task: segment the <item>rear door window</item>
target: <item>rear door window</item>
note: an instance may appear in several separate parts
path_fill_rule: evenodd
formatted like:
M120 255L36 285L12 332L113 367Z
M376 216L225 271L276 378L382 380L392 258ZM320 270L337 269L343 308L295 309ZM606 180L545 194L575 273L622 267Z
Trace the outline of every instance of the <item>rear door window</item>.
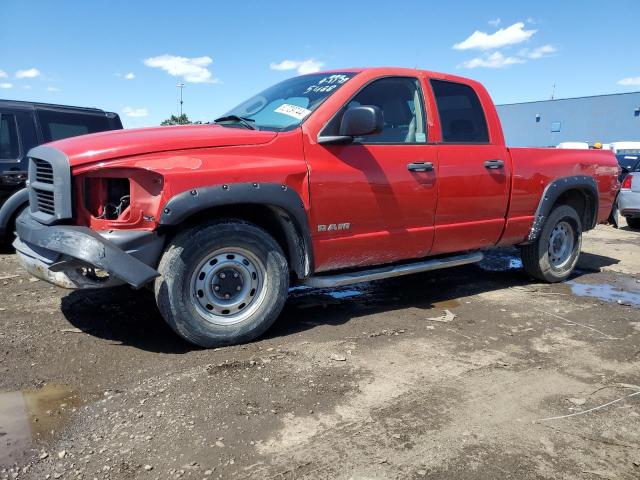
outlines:
M20 154L19 139L15 114L0 114L0 159L11 160L19 159Z
M45 142L53 141L70 137L109 130L110 129L109 122L106 116L82 114L49 110L38 110L38 117Z
M489 143L488 130L483 108L477 95L470 86L460 83L437 80L431 80L431 84L435 97L441 125L443 142L452 143Z

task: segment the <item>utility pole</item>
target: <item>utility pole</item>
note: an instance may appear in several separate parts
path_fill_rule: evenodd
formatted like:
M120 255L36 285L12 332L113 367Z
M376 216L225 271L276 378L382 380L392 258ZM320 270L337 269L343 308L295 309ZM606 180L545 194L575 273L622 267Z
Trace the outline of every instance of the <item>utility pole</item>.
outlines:
M179 113L181 117L183 113L183 89L185 85L184 83L178 83L177 86L179 90Z
M555 95L556 83L554 82L552 86L552 90L551 97L550 99L553 100L555 99Z

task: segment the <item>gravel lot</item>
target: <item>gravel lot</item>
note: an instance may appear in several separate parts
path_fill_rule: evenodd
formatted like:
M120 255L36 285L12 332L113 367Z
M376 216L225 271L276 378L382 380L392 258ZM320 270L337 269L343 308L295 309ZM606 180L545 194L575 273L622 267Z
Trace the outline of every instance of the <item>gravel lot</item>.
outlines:
M178 339L161 320L149 293L120 288L109 291L69 292L32 279L20 270L14 255L0 255L0 393L0 478L166 479L173 478L477 479L499 478L636 479L640 477L640 393L640 233L603 226L586 235L579 270L570 282L555 285L537 284L521 272L515 250L495 250L479 265L324 291L295 289L281 318L264 339L251 344L207 351L196 349Z

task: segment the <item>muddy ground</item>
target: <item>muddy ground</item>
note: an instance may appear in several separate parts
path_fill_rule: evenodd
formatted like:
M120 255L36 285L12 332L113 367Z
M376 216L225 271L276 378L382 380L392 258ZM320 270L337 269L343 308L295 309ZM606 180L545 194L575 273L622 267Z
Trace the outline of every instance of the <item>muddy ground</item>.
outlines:
M251 344L207 351L196 349L177 338L162 322L149 293L120 288L111 291L67 292L31 278L20 270L13 254L0 256L0 393L0 446L0 478L164 479L175 478L487 479L494 478L632 479L640 477L640 393L640 233L601 226L586 235L579 269L570 282L553 285L535 283L522 272L514 249L491 252L482 264L325 291L294 290L281 318L264 339Z

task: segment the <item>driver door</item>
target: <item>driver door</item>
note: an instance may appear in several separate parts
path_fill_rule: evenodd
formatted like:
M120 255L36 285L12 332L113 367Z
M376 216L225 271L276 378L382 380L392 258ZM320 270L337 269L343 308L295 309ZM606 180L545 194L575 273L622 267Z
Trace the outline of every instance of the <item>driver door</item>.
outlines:
M373 105L381 109L384 117L384 127L380 133L355 138L351 144L319 144L315 142L305 146L305 154L309 167L312 233L317 271L373 265L426 256L430 252L433 240L436 194L435 173L437 169L437 146L427 144L425 107L419 79L412 77L386 77L373 80L358 91L329 122L323 130L321 135L337 135L343 112L352 106Z

